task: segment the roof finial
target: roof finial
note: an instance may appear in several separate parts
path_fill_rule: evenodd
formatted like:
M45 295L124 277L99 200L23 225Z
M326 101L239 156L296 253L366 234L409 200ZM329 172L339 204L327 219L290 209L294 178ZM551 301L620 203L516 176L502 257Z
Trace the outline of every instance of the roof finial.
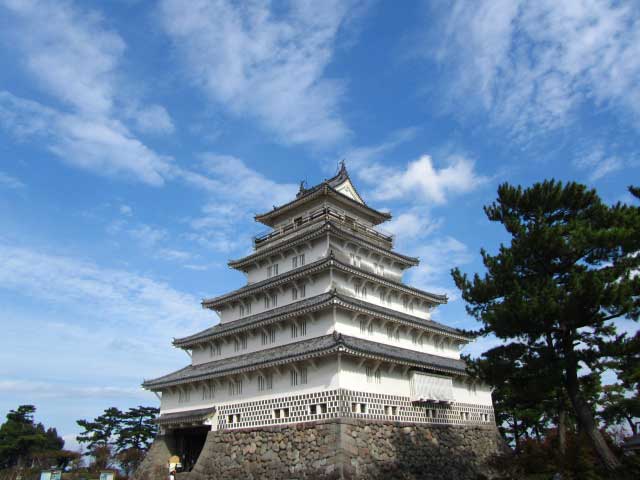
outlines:
M299 190L297 194L297 198L298 197L305 193L306 189L306 180L301 180L299 186Z
M343 158L339 163L339 173L343 173L347 174L346 169L345 159Z

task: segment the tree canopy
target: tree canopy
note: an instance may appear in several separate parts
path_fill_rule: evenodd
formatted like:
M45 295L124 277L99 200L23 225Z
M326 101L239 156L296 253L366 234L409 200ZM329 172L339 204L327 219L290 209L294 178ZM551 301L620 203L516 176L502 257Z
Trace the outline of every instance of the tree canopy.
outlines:
M594 190L573 182L565 184L551 180L525 188L504 184L499 187L497 201L483 208L489 220L502 224L510 238L509 245L500 245L495 256L483 249L481 253L486 272L483 277L476 273L471 279L457 268L452 271L453 278L467 304L467 311L482 323L482 334L493 334L508 343L487 353L478 368L502 386L496 401L515 402L521 408L527 402L517 400L517 396L535 398L539 388L556 402L556 412L561 413L565 398L580 429L588 435L604 465L612 469L620 465L598 428L593 398L597 395L602 371L610 367L613 357L620 357L620 341L614 320L624 318L637 320L640 313L640 211L637 207L620 203L610 206L605 204ZM524 412L519 412L519 422L525 421ZM632 195L638 196L638 189L630 189Z

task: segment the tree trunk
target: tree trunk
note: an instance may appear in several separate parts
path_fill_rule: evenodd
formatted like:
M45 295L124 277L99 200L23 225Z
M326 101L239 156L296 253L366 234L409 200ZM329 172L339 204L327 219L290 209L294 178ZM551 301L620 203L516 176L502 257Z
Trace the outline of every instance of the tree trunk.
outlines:
M607 469L613 470L621 466L619 461L607 444L604 438L598 428L591 409L588 404L584 399L580 390L577 373L578 367L571 340L571 344L564 343L567 362L566 380L567 386L567 392L571 402L581 431L585 432L591 441L594 448Z
M626 417L626 419L629 424L633 435L637 435L637 424L633 422L634 418L632 417Z
M560 410L558 414L558 443L560 455L564 458L566 455L566 435L567 431L566 422L566 413L564 407L560 407Z

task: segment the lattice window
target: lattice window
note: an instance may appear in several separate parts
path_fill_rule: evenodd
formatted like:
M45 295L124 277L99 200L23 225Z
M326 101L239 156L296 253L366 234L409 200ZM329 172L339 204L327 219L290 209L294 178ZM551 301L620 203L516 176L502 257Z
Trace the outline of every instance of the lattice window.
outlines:
M397 416L398 414L398 407L394 405L386 405L384 408L385 415L392 416Z
M299 288L300 298L305 298L306 296L306 284L303 284L302 286L301 284Z
M273 374L269 372L270 373L266 373L263 375L259 375L258 378L258 390L260 391L271 390L273 387Z
M274 325L271 325L264 328L261 335L262 339L262 345L265 345L275 343L276 339L276 329Z
M236 352L247 349L247 335L243 333L238 335L234 338L234 351Z
M322 403L318 404L313 404L309 406L309 414L312 415L317 415L325 413L327 413L327 404L325 403Z
M241 304L239 307L239 315L240 317L244 317L245 313L245 309L244 305Z
M367 383L371 383L380 384L381 382L381 370L378 368L374 370L373 367L371 367L367 366L365 370Z
M308 368L306 367L300 367L300 383L303 384L307 384L308 382Z
M278 303L278 297L276 293L272 293L270 296L271 301L271 305L274 307L277 307Z
M190 388L185 389L187 390L182 390L182 389L178 391L178 403L186 403L190 402L190 396L191 392Z
M267 268L267 277L270 278L274 276L278 275L278 269L279 271L278 265L276 262L275 264L269 265Z
M242 394L243 386L243 381L242 379L239 379L235 380L229 380L229 395L240 395Z
M206 385L202 387L202 400L210 400L215 398L215 386L212 382L212 384Z
M221 347L220 343L216 342L209 344L209 351L210 357L220 356L221 354Z
M292 295L292 299L293 301L297 300L298 296L298 289L296 287L292 287L292 291L291 289Z
M298 373L295 369L291 369L290 372L290 380L291 386L296 386L298 385L299 377Z
M423 346L423 340L422 335L418 332L413 331L411 334L413 344L419 346Z

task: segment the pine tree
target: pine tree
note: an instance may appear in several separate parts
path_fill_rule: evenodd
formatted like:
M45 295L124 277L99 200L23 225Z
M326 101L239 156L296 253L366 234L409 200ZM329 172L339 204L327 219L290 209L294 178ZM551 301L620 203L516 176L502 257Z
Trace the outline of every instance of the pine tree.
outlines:
M500 245L497 255L491 255L483 249L481 253L487 273L482 277L477 274L471 280L457 268L451 273L467 304L467 311L483 323L483 333L494 333L498 338L523 346L529 354L544 353L545 373L550 371L549 382L566 393L580 429L587 434L604 465L610 469L618 468L619 462L607 444L595 420L595 407L589 399L599 379L580 379L581 367L586 367L597 377L606 360L608 345L614 343L616 331L613 320L620 318L638 319L640 312L640 276L636 275L640 264L640 213L637 207L620 204L606 206L595 192L580 184L546 181L525 189L504 184L498 188L498 200L484 209L489 220L501 223L511 237L510 245ZM638 189L630 189L637 197Z

